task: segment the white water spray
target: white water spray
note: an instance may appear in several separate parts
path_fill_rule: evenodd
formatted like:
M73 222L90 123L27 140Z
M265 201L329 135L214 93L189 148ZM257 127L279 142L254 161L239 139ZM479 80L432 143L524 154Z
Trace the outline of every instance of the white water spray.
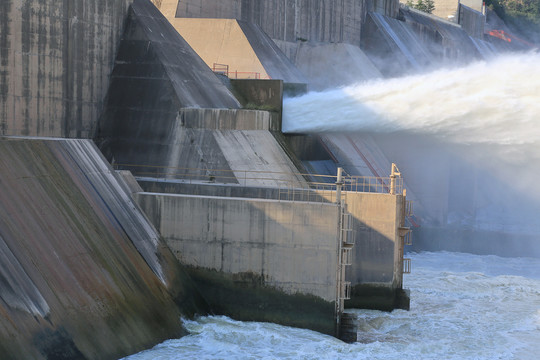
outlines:
M310 93L302 97L287 99L284 104L283 132L290 133L348 132L354 131L383 132L403 131L424 134L433 134L450 142L467 143L521 144L537 142L540 136L540 54L530 53L517 55L502 56L488 62L478 62L462 68L441 70L422 75L409 76L390 80L380 80L319 93Z
M540 193L537 189L540 176L540 54L528 53L501 56L490 61L478 62L462 68L444 69L421 75L369 82L330 91L308 94L302 97L287 99L284 104L283 132L292 133L355 133L372 134L390 162L396 162L410 183L419 185L408 189L420 196L415 201L425 206L424 217L438 216L435 221L440 223L465 224L476 228L513 233L539 233L540 225L536 218L540 208Z

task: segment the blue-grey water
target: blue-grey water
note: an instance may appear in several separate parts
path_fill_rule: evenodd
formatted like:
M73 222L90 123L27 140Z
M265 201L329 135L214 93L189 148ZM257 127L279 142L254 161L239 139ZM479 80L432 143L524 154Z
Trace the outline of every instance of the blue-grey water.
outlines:
M437 252L412 254L413 272L405 277L405 287L411 290L411 311L397 310L390 313L365 310L350 310L358 315L359 328L357 344L346 344L332 337L307 330L292 328L269 323L241 322L220 316L203 317L193 321L183 321L190 334L180 339L171 339L151 349L125 358L130 360L215 359L524 359L536 359L540 353L540 259L528 258L506 258L458 253Z

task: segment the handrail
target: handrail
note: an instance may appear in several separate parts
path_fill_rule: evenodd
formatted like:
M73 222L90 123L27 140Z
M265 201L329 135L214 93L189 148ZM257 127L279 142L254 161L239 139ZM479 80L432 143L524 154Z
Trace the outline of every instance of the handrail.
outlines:
M229 65L225 64L213 63L212 70L215 73L227 76L228 78L235 79L271 79L270 75L262 76L260 72L248 71L240 71L236 70L232 71L229 70Z
M285 187L298 190L335 190L335 184L338 176L332 175L309 174L286 172L255 170L245 170L190 168L167 166L132 164L113 164L115 170L129 170L137 177L157 178L163 181L178 180L191 183L205 181L213 183L232 184L239 184L248 187L248 182L257 184L266 181L275 183L278 188ZM358 192L388 193L388 183L391 178L385 178L369 176L353 176L345 173L342 187L343 191ZM396 193L401 193L403 188L403 180L399 176L396 180ZM310 177L316 181L309 181L303 180Z

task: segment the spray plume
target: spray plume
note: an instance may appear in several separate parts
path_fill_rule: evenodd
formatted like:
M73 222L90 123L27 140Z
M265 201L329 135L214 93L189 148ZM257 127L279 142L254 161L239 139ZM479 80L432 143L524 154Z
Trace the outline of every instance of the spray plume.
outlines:
M287 99L284 104L283 132L290 133L357 132L373 134L390 161L398 163L405 176L421 185L413 190L420 194L429 192L429 186L436 186L430 194L439 194L437 204L448 202L448 222L453 211L461 212L461 217L474 217L474 226L516 232L524 231L538 233L540 226L536 216L540 211L540 192L537 187L540 176L540 54L529 53L503 56L488 61L478 62L462 68L444 69L425 74L385 80L379 80L319 93L309 93L302 97ZM441 172L447 174L446 178L438 176Z
M287 99L284 104L283 132L290 133L348 132L355 131L378 132L406 132L436 135L451 142L468 143L521 144L538 141L540 134L540 55L535 53L499 57L488 62L478 62L462 68L440 70L426 74L370 82L319 93L310 93L302 97Z

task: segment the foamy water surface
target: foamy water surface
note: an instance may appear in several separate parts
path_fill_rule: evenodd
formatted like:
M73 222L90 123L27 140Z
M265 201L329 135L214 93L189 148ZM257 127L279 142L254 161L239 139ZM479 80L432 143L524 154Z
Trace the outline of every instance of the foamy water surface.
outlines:
M405 276L405 286L411 290L411 311L397 310L391 313L363 310L353 310L359 317L359 343L346 344L332 337L306 330L286 327L270 323L240 322L224 317L204 317L185 323L190 335L165 342L152 349L126 358L130 360L164 359L525 359L535 359L540 351L540 259L522 258L506 258L442 252L413 254L413 273Z

